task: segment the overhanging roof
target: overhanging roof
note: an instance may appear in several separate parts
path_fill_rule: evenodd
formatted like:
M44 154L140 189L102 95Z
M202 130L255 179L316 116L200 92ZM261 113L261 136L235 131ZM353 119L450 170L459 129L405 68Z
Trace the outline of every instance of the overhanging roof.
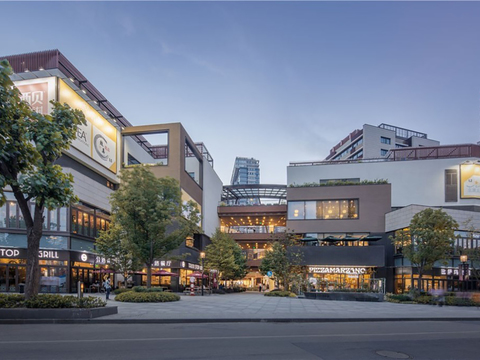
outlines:
M252 184L248 185L227 185L223 187L222 201L245 199L261 198L268 199L286 199L286 185L257 184Z

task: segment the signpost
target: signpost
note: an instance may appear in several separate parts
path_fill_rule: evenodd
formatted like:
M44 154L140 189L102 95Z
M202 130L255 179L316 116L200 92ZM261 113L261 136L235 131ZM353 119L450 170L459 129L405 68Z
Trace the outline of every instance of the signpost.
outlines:
M268 277L272 277L273 276L273 272L272 271L268 271L267 274Z
M193 277L190 277L190 294L191 296L195 296L195 286L194 288L195 277L191 276Z

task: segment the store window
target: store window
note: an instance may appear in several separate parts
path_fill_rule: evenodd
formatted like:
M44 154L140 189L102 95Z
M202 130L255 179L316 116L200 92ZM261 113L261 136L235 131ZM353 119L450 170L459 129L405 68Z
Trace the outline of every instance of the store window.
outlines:
M5 204L4 205L0 207L0 227L2 227L3 228L7 226L7 208Z
M381 152L381 156L386 156L388 152L389 151L385 149L381 149L380 154Z
M341 219L357 219L359 214L358 203L358 199L345 199L341 200L332 200L310 201L300 201L288 202L288 219L291 220L318 219L324 220Z

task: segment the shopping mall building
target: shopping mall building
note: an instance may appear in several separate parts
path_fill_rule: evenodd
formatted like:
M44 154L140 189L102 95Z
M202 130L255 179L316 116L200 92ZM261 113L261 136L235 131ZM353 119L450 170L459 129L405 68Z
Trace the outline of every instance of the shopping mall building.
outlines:
M213 168L213 160L204 144L194 142L180 123L139 126L133 126L122 115L59 50L54 50L5 57L14 69L13 80L27 102L37 111L44 114L51 113L51 100L62 102L84 112L87 124L78 128L76 140L57 162L66 171L74 176L74 191L80 201L72 206L45 212L44 235L40 242L41 292L75 292L79 280L87 288L102 276L109 266L103 258L94 253L94 243L99 231L108 229L110 222L110 210L109 197L119 186L121 168L136 164L150 164L152 172L158 177L169 176L179 180L183 201L194 200L201 212L204 235L197 234L194 239L187 239L175 254L187 254L182 261L159 259L153 264L155 269L163 269L177 273L179 277L163 278L153 278L154 282L171 286L174 291L187 282L188 274L201 268L197 257L209 241L208 237L219 225L216 209L222 193L222 183ZM0 292L16 292L25 281L27 240L24 220L13 195L7 188L5 193L8 201L0 210ZM150 144L143 135L162 134L163 144ZM133 278L137 284L145 282L146 278L141 273ZM117 275L115 284L123 279Z
M259 273L259 266L273 238L286 230L294 232L302 245L291 250L300 252L310 286L320 290L338 287L353 289L376 286L391 292L402 292L418 286L418 271L392 244L390 237L398 230L407 228L413 216L426 207L442 208L458 222L457 238L448 265L438 264L424 278L423 288L440 287L454 290L464 286L472 289L477 287L473 271L480 265L469 259L471 281L461 281L459 256L463 250L480 247L480 145L470 144L441 146L427 139L425 134L395 127L390 125L352 133L334 148L339 155L348 152L356 156L312 162L294 162L287 167L287 185L241 185L223 186L213 167L213 160L204 143L193 141L180 123L134 126L57 50L6 57L14 69L13 80L25 99L37 112L50 113L52 99L84 111L88 123L78 129L77 138L57 162L75 178L74 190L80 201L71 207L45 211L44 235L40 245L40 260L43 292L74 292L78 281L84 282L86 289L108 269L109 264L93 252L98 231L108 229L110 222L109 196L120 186L119 172L126 167L138 164L151 164L151 170L157 177L170 176L180 181L183 201L193 200L201 211L204 235L197 234L193 239L187 239L173 255L184 255L183 260L157 259L153 265L155 270L162 269L176 273L178 277L153 278L154 284L166 285L175 291L186 285L190 273L200 269L199 252L203 250L217 227L231 234L246 254L249 271L240 284L251 289L263 284L273 287L272 278ZM7 202L0 210L0 292L16 292L25 281L26 249L27 245L25 224L13 194L6 189ZM161 143L151 144L146 138L153 133L162 137ZM142 271L132 277L136 284L144 283L146 278ZM379 157L366 158L367 147ZM249 205L249 199L261 199L254 205ZM115 284L123 278L116 276Z

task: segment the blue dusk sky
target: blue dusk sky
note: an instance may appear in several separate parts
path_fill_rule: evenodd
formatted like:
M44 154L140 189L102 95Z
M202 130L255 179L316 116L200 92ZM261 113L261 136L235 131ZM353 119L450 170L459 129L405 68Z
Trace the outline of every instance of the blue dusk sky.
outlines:
M194 141L204 141L215 161L215 169L225 184L229 183L235 156L252 157L260 159L261 183L286 183L286 167L290 161L322 160L338 141L365 123L375 125L386 123L423 132L444 144L478 142L479 138L480 89L480 3L411 2L66 2L0 3L1 22L0 55L7 55L58 48L119 110L134 125L173 122L181 122Z

